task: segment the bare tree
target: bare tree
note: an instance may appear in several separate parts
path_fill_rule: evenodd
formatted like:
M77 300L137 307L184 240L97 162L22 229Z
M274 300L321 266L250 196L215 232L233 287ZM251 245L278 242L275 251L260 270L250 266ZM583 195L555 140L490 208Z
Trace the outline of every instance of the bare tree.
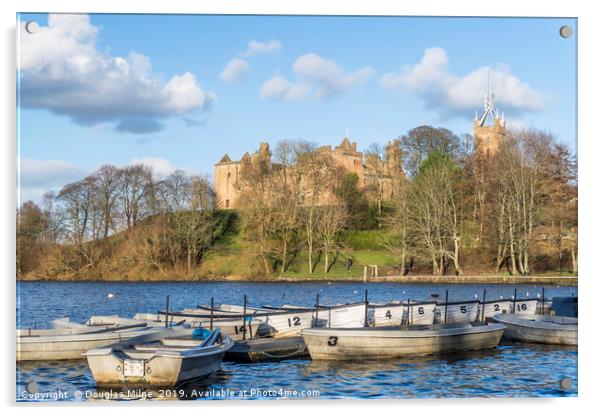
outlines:
M305 154L299 160L299 168L303 173L302 181L303 185L303 222L308 261L308 269L310 274L312 274L315 266L313 261L316 250L316 238L318 223L319 210L321 205L325 203L333 202L332 188L334 183L334 177L337 171L338 171L329 153L314 151Z
M133 165L124 168L120 174L119 189L119 193L121 201L121 205L127 229L129 229L151 213L151 207L146 204L153 185L153 181L152 172L150 168L143 165Z
M115 223L114 223L116 211L115 209L118 196L119 182L121 171L113 165L104 165L97 170L94 175L98 198L102 215L103 231L103 238L106 243L110 229L114 229Z
M452 260L457 273L463 273L460 263L461 221L460 197L458 193L458 183L461 173L459 166L443 153L437 151L432 153L421 165L414 181L410 195L410 215L419 237L418 246L430 259L434 275L444 275L447 268L447 260Z
M300 243L300 233L302 225L302 206L304 202L303 180L305 173L300 160L311 154L315 147L312 143L302 140L283 140L276 145L275 159L279 164L272 166L269 177L273 190L272 206L274 215L273 232L280 248L279 252L280 272L285 272L294 254L298 251Z
M365 153L365 164L370 181L369 185L372 195L377 202L379 225L380 225L383 212L383 201L385 197L385 180L387 176L386 152L384 147L377 143L371 143Z
M275 220L273 204L274 192L273 181L271 177L271 164L269 159L257 159L254 161L246 160L241 169L240 179L237 183L241 194L240 201L243 237L249 242L249 246L253 251L255 257L259 259L265 275L269 275L274 271L272 261L276 248L272 236L273 224Z
M409 189L410 183L404 180L397 185L394 192L394 196L392 201L394 208L393 212L384 218L384 223L388 230L385 238L382 245L399 259L399 264L404 276L409 272L409 254L411 247L411 232L409 193Z
M342 236L347 222L348 216L345 207L341 204L334 204L322 207L319 211L317 221L317 239L321 251L324 256L324 272L328 273L332 264L330 260L343 250L344 246Z

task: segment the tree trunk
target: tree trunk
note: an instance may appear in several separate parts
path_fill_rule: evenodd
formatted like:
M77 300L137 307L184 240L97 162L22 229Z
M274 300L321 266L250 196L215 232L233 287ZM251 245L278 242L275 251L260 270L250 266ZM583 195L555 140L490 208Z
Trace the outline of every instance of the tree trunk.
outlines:
M507 246L504 244L498 244L497 254L496 263L496 272L497 274L500 270L503 264L506 257Z
M262 255L262 260L264 268L264 271L266 276L271 274L271 268L268 260L266 256L264 255Z
M286 270L287 258L287 239L285 236L283 243L282 258L281 271L282 275Z
M515 245L513 227L511 216L509 216L509 228L508 226L510 241L509 240L510 248L510 253L511 263L512 275L516 275L517 271L516 260Z
M433 253L432 255L432 261L433 271L432 271L435 276L439 274L438 269L438 265L436 256Z
M313 272L313 245L311 241L308 241L308 258L309 274L312 274Z
M191 274L192 268L192 249L189 247L187 251L187 266L188 274Z
M573 273L576 275L578 271L578 254L575 248L573 248L575 247L571 248L572 264Z
M459 246L458 239L456 236L454 239L454 258L453 256L454 265L459 275L463 275L463 271L460 266L459 261Z
M324 272L327 273L329 272L329 256L328 251L324 251L325 257L325 261Z

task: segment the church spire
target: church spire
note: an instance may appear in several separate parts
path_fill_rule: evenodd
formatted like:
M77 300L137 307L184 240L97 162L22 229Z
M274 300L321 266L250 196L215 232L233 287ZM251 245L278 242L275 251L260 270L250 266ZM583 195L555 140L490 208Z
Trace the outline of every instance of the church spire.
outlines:
M495 109L494 102L495 95L491 89L490 76L490 70L488 70L487 87L487 94L484 98L484 111L480 118L478 116L478 126L484 126L488 118L491 118L494 123L496 118L498 118L497 113Z

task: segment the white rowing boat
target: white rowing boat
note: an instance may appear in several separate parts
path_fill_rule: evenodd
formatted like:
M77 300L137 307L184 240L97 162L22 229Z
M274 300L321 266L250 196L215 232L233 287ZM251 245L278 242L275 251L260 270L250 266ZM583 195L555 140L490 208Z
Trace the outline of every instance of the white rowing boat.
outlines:
M483 349L496 347L499 343L505 328L503 324L494 324L468 323L464 324L444 324L417 326L380 327L335 329L305 329L301 333L313 360L360 360L397 358L407 356L425 355Z
M71 322L67 319L60 319L52 322L55 327L50 329L17 329L16 361L70 360L75 359L82 359L81 354L89 349L108 346L144 333L157 332L165 329L161 327L148 327L146 323L140 322L133 324L100 325L96 326L80 324Z
M317 313L317 323L312 327L364 327L366 319L366 302L357 302L359 303L342 304L332 305L334 306L319 305ZM316 312L314 307L313 309L294 305L285 305L279 308L263 306L281 312L290 312L294 311L301 312L313 312L315 318Z
M434 320L436 304L435 302L421 302L409 301L411 302L399 303L375 304L370 304L369 307L372 311L371 316L371 325L378 327L391 326L397 326L401 324L432 324Z
M510 300L508 314L535 315L537 311L539 300L535 298L530 299L524 299Z
M91 371L97 385L103 387L107 387L142 384L146 385L172 387L197 379L209 376L219 370L226 351L232 347L234 342L230 337L222 335L218 328L212 331L200 329L180 330L167 329L161 332L153 333L133 338L113 347L90 350L85 353Z
M186 309L181 311L170 311L167 315L168 322L170 327L178 325L188 328L220 328L222 333L230 337L234 340L239 340L248 339L254 337L260 328L262 321L254 318L249 314L245 319L242 315L232 314L216 314L212 319L210 315L201 314L205 312L194 309ZM152 325L165 325L166 313L161 311L156 314L148 313L137 313L134 317L135 321L147 322Z
M472 301L458 302L438 303L434 313L440 314L440 322L445 323L468 323L476 321L478 317L479 303L478 299Z
M318 320L324 322L324 326L330 328L354 328L364 327L366 322L366 308L367 306L365 302L360 303L346 304L342 304L331 306L320 306L318 312Z
M501 299L497 300L489 300L484 303L480 301L479 306L478 316L485 319L493 317L496 314L506 314L510 312L510 300L506 299ZM484 313L482 312L484 308Z
M578 319L576 318L545 315L537 315L497 314L491 320L503 324L507 327L503 337L524 342L563 345L570 345L577 346L578 342Z

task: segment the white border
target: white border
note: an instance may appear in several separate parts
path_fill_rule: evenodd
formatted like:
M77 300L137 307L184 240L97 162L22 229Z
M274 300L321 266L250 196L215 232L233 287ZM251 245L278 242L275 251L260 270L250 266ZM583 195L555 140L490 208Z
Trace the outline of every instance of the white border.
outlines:
M598 348L600 337L597 318L600 312L598 302L601 292L597 245L602 234L597 213L600 209L600 186L598 182L602 135L599 130L600 61L599 45L602 23L593 6L597 2L508 0L494 2L467 0L439 1L427 0L405 1L381 0L318 0L240 0L216 1L202 0L188 1L138 2L130 0L109 0L95 1L67 0L50 2L41 0L0 1L2 28L2 92L1 108L3 132L2 151L3 162L1 190L3 196L2 215L1 262L3 266L5 317L2 343L4 364L1 388L3 401L10 412L20 408L26 412L59 413L81 411L104 414L110 406L115 410L149 414L164 413L171 404L163 402L127 406L59 405L49 407L14 405L14 319L15 185L15 32L16 12L85 12L267 14L405 15L492 16L544 16L579 17L579 128L580 244L581 343L579 347L579 399L491 399L295 402L255 402L208 404L180 402L176 411L199 412L229 410L254 413L276 412L305 413L321 408L329 412L349 411L353 414L380 411L424 410L441 413L465 414L469 411L487 415L498 413L566 413L587 410L599 394Z

